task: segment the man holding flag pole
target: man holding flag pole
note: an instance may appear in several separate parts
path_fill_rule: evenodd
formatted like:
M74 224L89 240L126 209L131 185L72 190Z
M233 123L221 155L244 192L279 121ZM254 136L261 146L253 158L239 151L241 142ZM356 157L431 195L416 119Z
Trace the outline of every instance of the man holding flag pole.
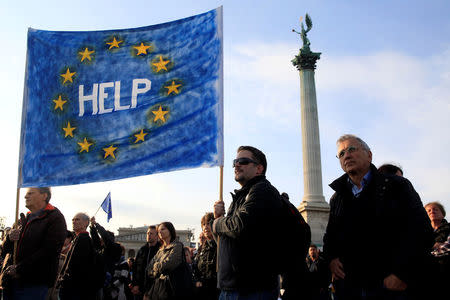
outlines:
M24 299L45 299L48 288L53 286L57 274L58 258L66 236L66 225L64 217L58 209L50 204L51 192L50 188L46 187L39 188L29 188L25 196L26 207L29 209L27 216L23 216L20 221L20 228L12 229L2 246L3 253L13 254L14 260L12 264L5 270L3 279L9 278L9 284L4 287L4 300L13 299L19 300Z
M190 168L223 166L223 34L222 7L202 14L162 24L132 29L76 32L47 31L29 28L28 35L20 145L16 209L16 222L18 218L19 194L21 187L62 186L119 179ZM112 215L110 193L101 206L108 215L108 222Z

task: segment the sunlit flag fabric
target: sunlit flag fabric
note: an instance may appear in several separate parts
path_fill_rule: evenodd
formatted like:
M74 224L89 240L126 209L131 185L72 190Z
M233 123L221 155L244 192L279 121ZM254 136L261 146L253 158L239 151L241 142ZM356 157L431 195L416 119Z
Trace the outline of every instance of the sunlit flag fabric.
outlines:
M82 32L60 32L29 29L22 122L19 168L19 187L67 185L116 179L189 168L223 165L223 66L222 9L218 8L203 14L167 23L134 29Z
M107 196L104 200L101 205L101 207L107 215L107 223L112 217L112 208L111 197L111 193L109 192Z

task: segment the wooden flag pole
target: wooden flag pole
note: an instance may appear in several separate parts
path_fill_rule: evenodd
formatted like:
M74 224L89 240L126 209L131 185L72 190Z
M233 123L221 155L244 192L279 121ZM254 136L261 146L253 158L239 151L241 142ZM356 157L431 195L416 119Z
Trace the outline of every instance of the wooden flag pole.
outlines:
M16 193L16 202L15 217L15 221L13 225L13 228L16 229L19 227L18 219L19 215L19 205L20 189L19 182L22 175L22 169L20 166L20 162L19 164L18 179L18 183ZM14 241L13 258L13 263L15 266L16 262L16 256L18 241Z
M219 200L222 201L223 201L223 166L224 165L220 166L220 170L219 185Z
M16 203L15 218L15 222L13 226L13 228L18 228L18 224L19 206L20 189L21 188L17 187L16 196ZM17 246L18 242L16 241L14 241L13 259L13 263L15 266L16 262L16 258Z
M15 218L15 222L17 225L19 213L19 201L20 193L20 189L21 188L17 187L16 196L16 203Z

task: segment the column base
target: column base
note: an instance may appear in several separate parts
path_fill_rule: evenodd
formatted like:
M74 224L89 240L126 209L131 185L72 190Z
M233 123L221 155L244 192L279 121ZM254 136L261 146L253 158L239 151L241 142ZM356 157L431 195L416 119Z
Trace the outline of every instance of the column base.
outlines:
M329 204L324 201L322 202L307 202L303 201L298 208L300 212L305 220L309 225L311 229L311 243L316 245L320 247L323 245L323 236L325 232L328 221L330 208L329 209Z

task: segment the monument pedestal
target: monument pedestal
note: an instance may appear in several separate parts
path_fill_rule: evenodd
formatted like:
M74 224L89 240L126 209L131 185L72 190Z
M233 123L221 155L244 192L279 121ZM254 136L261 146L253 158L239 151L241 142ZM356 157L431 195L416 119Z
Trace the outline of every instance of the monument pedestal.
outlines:
M325 201L321 203L317 202L302 202L298 208L299 211L305 220L311 228L311 243L316 245L320 247L323 245L323 236L325 232L328 221L330 207Z

